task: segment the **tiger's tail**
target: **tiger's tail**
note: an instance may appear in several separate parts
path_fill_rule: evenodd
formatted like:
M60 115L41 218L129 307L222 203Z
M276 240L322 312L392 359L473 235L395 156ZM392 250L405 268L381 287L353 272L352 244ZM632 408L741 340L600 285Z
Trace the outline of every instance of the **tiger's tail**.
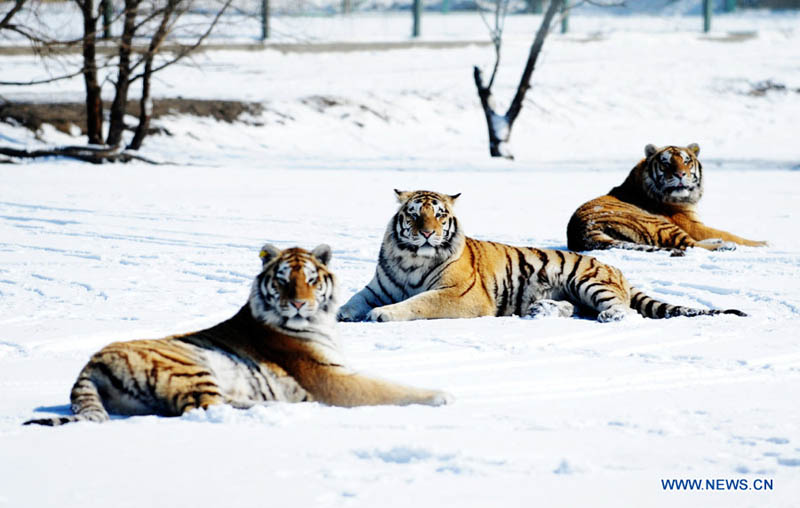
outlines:
M74 385L71 391L71 409L74 414L67 416L61 416L28 420L22 425L33 425L56 426L74 422L87 421L100 423L109 420L109 416L103 405L97 386L93 380L90 369L85 368Z
M721 310L713 309L699 309L669 304L655 299L647 295L640 290L632 287L631 294L630 307L645 317L659 319L680 316L686 316L690 317L707 315L730 314L741 316L748 316L744 312L734 309Z

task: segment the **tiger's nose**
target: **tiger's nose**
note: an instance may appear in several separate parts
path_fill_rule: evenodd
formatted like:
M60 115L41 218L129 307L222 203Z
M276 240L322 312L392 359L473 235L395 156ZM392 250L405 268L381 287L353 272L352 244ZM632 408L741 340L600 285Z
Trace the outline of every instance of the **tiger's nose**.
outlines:
M430 237L434 232L433 230L420 230L420 234L422 234L426 239Z
M306 302L305 301L295 300L291 300L291 304L298 310L305 305Z
M685 172L681 170L678 170L674 173L677 178L683 178L686 176L686 172Z

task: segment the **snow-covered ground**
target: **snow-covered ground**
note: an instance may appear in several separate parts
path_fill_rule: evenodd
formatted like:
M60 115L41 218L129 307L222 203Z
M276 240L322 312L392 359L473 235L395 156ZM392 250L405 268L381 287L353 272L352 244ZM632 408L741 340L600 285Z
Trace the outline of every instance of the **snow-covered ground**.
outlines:
M516 162L489 160L483 120L471 78L471 65L490 65L489 48L348 53L210 52L161 73L155 95L263 101L265 115L232 125L186 117L160 120L173 135L147 138L145 154L171 163L94 166L54 160L0 168L0 507L85 506L410 506L796 506L800 485L800 335L800 238L796 235L800 196L800 157L796 121L800 114L800 35L790 16L757 19L754 37L727 43L726 33L657 33L628 30L637 17L621 17L598 35L577 31L548 39L529 99L512 133ZM343 409L312 405L278 405L241 412L224 407L176 418L138 417L51 429L20 426L29 417L65 413L71 384L90 353L112 340L154 337L209 326L231 315L244 303L258 266L257 250L266 240L279 246L331 244L343 301L369 281L385 225L395 208L392 188L462 192L457 208L468 233L478 238L563 249L567 219L578 205L620 183L647 143L662 144L699 142L707 181L700 213L707 223L771 245L719 253L691 252L685 257L614 251L595 253L653 296L675 303L743 310L750 315L601 324L590 320L495 318L379 324L339 324L337 333L352 364L361 370L420 386L446 389L457 397L453 406ZM81 81L31 88L0 87L5 100L80 100ZM500 101L510 98L530 40L511 37L495 93ZM747 480L750 491L664 491L664 479ZM22 79L40 72L30 57L1 57L2 76ZM24 129L0 122L0 141L13 147L39 143ZM750 96L753 86L767 79L788 88ZM78 143L76 139L46 128L39 136L55 143ZM755 480L772 480L773 490L754 491Z

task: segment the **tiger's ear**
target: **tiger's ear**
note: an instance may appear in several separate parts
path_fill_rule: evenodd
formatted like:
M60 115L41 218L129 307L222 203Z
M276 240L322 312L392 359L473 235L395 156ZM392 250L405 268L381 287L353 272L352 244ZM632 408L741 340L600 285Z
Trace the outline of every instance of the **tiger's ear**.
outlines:
M279 255L282 251L273 245L271 244L266 244L260 249L259 256L262 261L262 267L269 263L273 259Z
M330 246L326 244L322 244L313 249L312 255L318 259L322 264L327 266L330 260L332 255L332 251Z
M658 149L659 148L652 144L647 144L645 148L645 153L646 157L649 157L655 153Z
M687 148L692 152L693 152L695 156L699 155L700 148L698 144L696 143L692 143L687 146Z
M397 199L400 203L403 203L409 199L413 193L412 191L401 191L397 189L394 189Z
M453 203L457 200L456 199L462 194L460 193L456 193L458 194L450 195L448 196L452 204Z

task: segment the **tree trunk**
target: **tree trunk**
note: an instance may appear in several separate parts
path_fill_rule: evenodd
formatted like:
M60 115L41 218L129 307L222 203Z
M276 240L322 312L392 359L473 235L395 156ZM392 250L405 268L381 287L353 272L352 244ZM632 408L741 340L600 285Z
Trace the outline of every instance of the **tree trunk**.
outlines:
M152 56L149 56L145 64L145 67L142 79L142 93L140 101L139 116L139 122L136 128L134 136L131 142L128 146L128 149L139 150L147 133L152 115L152 110L153 106L150 91L150 86L152 71Z
M123 30L118 52L119 60L115 95L110 112L110 124L106 143L110 146L115 147L120 145L125 126L124 121L131 75L131 58L133 37L137 27L135 23L138 12L139 0L126 0Z
M491 157L504 157L510 159L514 158L510 150L509 141L512 127L522 107L525 95L531 86L530 81L536 62L553 19L562 6L564 0L551 0L531 47L527 62L514 97L506 113L502 115L495 112L491 89L494 79L494 73L489 84L485 86L479 67L474 67L474 79L487 124ZM499 62L500 55L498 51L497 58Z
M85 0L76 2L81 9L84 27L84 35L82 40L83 60L83 72L86 95L86 105L87 135L89 144L102 145L103 115L103 108L101 96L101 89L97 75L96 48L96 33L97 19L94 15L94 0Z
M152 37L146 54L144 58L145 65L142 74L142 89L140 103L139 122L135 131L134 138L128 146L129 149L135 150L139 150L149 127L150 122L152 115L151 82L151 78L153 71L153 60L161 45L167 36L172 19L181 0L169 0L162 15L160 23L158 28Z
M490 155L493 157L505 157L513 159L513 155L509 153L503 153L506 149L506 143L508 139L508 132L501 133L497 128L502 121L502 117L494 111L494 101L489 87L484 85L481 71L476 65L474 68L474 78L485 117L487 123L489 138ZM503 133L507 136L501 137Z

